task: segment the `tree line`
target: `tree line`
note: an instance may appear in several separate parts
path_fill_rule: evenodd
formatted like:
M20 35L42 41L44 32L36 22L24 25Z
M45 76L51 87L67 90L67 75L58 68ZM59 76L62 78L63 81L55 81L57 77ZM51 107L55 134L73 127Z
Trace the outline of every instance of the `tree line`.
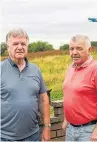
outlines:
M54 50L54 49L53 45L47 42L39 41L31 43L30 43L28 47L28 52L36 52L50 50ZM7 46L5 42L1 42L0 47L0 51L1 55L4 55L5 54L7 50ZM69 44L64 44L60 46L59 49L62 50L68 50L69 48ZM97 47L97 41L92 41L91 43L92 47Z

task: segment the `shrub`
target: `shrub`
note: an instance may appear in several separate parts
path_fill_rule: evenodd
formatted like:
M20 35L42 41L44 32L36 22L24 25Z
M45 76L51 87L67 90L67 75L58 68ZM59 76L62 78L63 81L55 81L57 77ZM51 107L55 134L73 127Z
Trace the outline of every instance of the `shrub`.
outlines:
M29 44L28 51L29 52L37 52L41 51L52 50L53 48L53 46L47 42L37 41L39 42L34 42Z
M0 54L3 55L4 55L4 54L7 49L7 47L6 43L2 42L0 46Z

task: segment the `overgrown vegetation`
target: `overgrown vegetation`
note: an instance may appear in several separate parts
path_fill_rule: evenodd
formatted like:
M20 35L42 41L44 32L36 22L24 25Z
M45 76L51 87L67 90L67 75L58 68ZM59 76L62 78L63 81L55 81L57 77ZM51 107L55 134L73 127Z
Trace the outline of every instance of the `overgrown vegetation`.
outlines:
M37 52L42 51L53 50L53 46L47 42L37 41L39 42L34 42L29 44L28 51L31 52Z
M91 44L92 47L97 47L97 41L92 41Z
M0 54L3 55L4 55L5 51L7 50L7 46L6 43L2 42L0 45Z
M68 67L71 63L72 62L70 57L68 56L70 55L63 54L65 55L61 54L63 55L48 56L43 58L44 57L38 58L34 58L36 59L31 60L31 62L36 63L40 68L42 72L46 85L48 89L52 89L51 94L51 99L54 100L59 100L63 98L62 87L62 86L65 76L66 71ZM97 60L97 52L95 52L92 54L94 58L95 59Z
M69 50L69 45L67 44L63 44L65 45L60 46L60 50Z

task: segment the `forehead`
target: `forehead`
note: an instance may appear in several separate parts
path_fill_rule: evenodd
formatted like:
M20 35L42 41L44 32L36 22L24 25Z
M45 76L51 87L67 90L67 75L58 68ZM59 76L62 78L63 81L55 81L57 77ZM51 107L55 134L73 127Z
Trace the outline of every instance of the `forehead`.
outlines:
M85 47L85 41L81 40L75 41L71 40L70 43L70 45L68 46L73 47Z
M15 37L11 36L8 38L8 42L27 42L28 40L23 36L17 36Z

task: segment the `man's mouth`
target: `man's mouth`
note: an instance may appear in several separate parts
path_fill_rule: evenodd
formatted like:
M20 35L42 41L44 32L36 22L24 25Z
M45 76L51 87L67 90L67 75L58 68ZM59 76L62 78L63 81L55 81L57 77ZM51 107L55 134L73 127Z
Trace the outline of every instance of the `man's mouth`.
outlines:
M15 53L21 54L24 52L17 52Z
M81 57L73 57L73 59L79 59Z
M73 60L77 60L81 58L79 57L73 57Z

